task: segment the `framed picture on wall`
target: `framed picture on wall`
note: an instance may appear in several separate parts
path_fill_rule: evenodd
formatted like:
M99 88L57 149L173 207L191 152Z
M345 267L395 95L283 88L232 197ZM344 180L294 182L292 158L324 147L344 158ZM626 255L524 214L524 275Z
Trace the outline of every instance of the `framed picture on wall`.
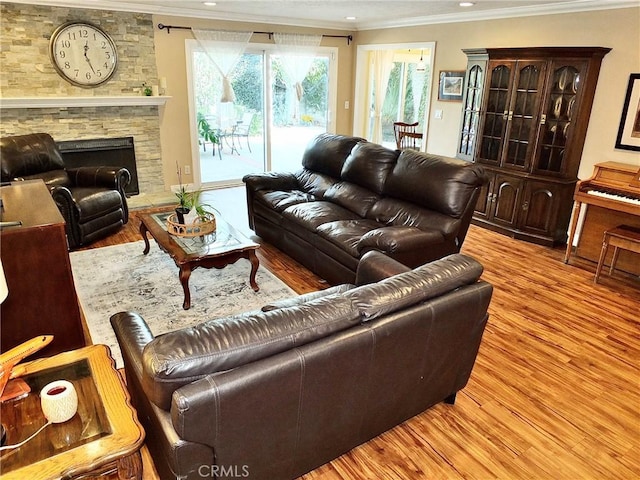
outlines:
M640 73L633 73L630 76L620 122L615 148L637 151L640 151Z
M440 71L439 78L438 100L445 101L462 101L463 93L465 71Z

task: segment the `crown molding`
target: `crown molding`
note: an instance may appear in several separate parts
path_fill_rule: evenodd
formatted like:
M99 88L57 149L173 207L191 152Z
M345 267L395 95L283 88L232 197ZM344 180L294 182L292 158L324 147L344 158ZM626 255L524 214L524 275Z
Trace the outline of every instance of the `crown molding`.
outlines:
M415 17L408 19L391 19L380 22L362 22L357 24L357 31L405 27L410 27L424 25L492 20L510 18L534 16L573 13L585 11L604 10L637 7L639 6L638 0L576 0L571 2L499 9L479 11L470 11L462 13L437 15L433 16Z
M365 22L339 21L330 22L288 17L274 16L265 17L246 13L226 13L213 10L189 9L182 7L167 7L133 1L95 0L82 0L82 2L70 0L11 0L12 3L83 9L106 10L203 19L306 27L348 31L356 31L418 26L422 25L463 22L545 15L572 13L587 11L616 9L638 7L638 0L577 0L566 2L479 11L465 11L461 13L426 16L419 16L403 19L391 18L380 21Z

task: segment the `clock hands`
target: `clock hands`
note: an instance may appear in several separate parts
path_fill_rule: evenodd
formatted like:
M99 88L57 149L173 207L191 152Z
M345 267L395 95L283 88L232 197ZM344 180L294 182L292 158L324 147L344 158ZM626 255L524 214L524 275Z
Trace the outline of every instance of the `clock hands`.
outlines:
M96 74L95 70L92 65L91 61L87 55L88 49L89 51L88 41L87 41L84 47L84 55L85 59L89 65L94 74Z

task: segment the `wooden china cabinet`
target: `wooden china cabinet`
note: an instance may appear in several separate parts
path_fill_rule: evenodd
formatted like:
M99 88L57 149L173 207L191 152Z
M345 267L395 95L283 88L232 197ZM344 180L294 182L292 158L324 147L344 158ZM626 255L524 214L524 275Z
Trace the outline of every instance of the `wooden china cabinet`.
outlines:
M535 48L505 48L464 50L468 58L461 126L457 156L462 159L484 164L490 180L478 202L473 220L475 224L518 238L549 246L566 242L575 185L602 58L611 49L598 47L539 47Z

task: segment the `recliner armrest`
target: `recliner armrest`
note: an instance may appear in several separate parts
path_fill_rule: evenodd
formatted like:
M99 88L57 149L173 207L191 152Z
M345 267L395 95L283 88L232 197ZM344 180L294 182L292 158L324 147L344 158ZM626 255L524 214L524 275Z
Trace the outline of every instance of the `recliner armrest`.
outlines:
M390 227L382 227L368 232L361 237L357 247L360 253L365 252L372 249L390 253L421 249L429 246L443 243L445 239L441 232L436 230L425 231L414 227L388 226Z
M291 173L285 173L270 172L266 173L245 175L242 179L246 186L254 191L263 190L294 190L299 188L299 183L297 177Z
M116 189L122 193L131 180L131 173L125 168L102 166L97 167L80 167L67 169L67 172L74 186L83 187L102 187Z

